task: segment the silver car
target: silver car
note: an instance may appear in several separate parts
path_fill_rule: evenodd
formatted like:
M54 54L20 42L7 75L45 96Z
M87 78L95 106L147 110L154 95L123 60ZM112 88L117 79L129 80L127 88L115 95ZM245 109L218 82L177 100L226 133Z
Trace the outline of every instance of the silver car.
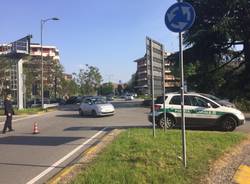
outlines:
M95 117L98 116L103 116L114 115L115 111L114 107L112 104L108 103L104 97L102 97L96 96L98 97L94 97L84 98L80 105L79 110L79 115L83 116L86 115L91 115Z

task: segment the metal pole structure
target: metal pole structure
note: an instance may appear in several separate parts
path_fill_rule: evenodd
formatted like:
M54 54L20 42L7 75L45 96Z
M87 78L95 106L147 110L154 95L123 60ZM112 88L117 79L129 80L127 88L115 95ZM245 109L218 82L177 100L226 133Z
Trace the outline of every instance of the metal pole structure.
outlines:
M153 135L155 138L155 109L154 94L154 79L153 70L154 72L153 67L154 67L153 62L153 53L152 40L150 39L149 38L150 42L150 52L151 68L151 85L152 101L152 107L153 123Z
M183 163L186 168L186 144L185 127L185 122L184 105L184 80L183 57L183 47L182 49L183 39L181 31L179 34L179 42L180 52L179 57L181 65L181 112L182 128L182 140L183 156Z
M24 92L23 96L24 108L26 108L26 84L25 86L26 80L26 76L27 75L23 74L23 85L24 83L23 88L23 92Z
M41 21L41 71L42 69L41 74L41 94L42 108L44 108L44 80L43 82L44 70L43 55L43 26L47 21L52 20L59 20L58 18L54 17L53 18L43 19Z
M185 127L185 121L184 104L184 76L183 59L183 49L182 47L183 43L183 39L182 32L179 32L179 58L181 74L181 112L182 130L182 142L183 160L183 164L185 168L187 166L186 159L186 144ZM183 0L178 0L178 2L183 2Z
M165 96L165 92L166 94L165 89L165 67L164 52L164 47L162 44L162 52L163 50L162 55L162 60L163 58L162 65L163 65L162 68L163 68L162 73L162 77L163 79L162 78L163 82L163 101L164 115L164 131L166 131L166 111Z
M41 50L40 48L41 52L41 95L42 109L44 108L44 84L43 77L44 73L43 72L44 68L43 70L44 67L43 62L43 25L45 22L45 20L41 20Z
M18 89L17 92L19 93L17 93L18 109L23 109L24 105L24 87L23 72L23 64L24 60L22 59L21 59L17 61L17 65L15 66L17 66L16 70L17 74L17 80L18 78L17 85ZM13 85L14 87L14 82Z

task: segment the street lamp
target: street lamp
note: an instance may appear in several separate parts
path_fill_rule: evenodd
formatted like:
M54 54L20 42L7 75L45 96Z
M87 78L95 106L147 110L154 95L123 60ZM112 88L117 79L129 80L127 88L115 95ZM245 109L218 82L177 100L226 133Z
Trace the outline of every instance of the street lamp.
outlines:
M44 71L43 67L44 69L43 58L43 27L46 22L52 20L59 20L59 18L53 17L54 18L42 19L41 20L41 62L42 66L41 73L41 94L42 108L44 108L44 86L43 77L44 73L43 69Z

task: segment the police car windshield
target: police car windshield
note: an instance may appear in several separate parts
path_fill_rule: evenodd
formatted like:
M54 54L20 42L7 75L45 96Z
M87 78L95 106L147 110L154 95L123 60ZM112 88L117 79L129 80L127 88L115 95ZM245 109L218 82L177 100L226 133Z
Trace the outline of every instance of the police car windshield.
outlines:
M215 101L216 101L216 102L221 100L221 99L212 95L208 94L203 94L202 92L201 96L202 95Z
M223 100L215 96L208 94L202 94L204 93L200 94L210 99L223 106L228 106L226 105L230 102L225 102L225 100Z

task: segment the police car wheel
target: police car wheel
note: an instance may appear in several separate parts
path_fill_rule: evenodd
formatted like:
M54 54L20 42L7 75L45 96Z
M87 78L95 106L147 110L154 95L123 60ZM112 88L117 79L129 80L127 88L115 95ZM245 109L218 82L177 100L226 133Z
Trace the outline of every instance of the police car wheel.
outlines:
M222 130L225 131L233 131L236 127L236 122L235 118L234 118L230 116L225 116L227 117L223 118L222 123Z
M166 129L170 129L171 128L175 125L175 121L173 117L169 116L166 116ZM160 116L162 117L159 119L158 125L160 128L164 128L165 127L164 116Z

